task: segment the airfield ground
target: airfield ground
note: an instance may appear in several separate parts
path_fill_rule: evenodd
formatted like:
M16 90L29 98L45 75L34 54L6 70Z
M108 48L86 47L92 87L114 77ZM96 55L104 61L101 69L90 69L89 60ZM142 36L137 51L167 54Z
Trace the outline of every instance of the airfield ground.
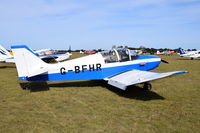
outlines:
M139 85L129 87L127 91L122 91L114 87L108 85L102 81L74 81L70 82L66 81L44 83L40 85L35 83L30 90L23 90L20 86L20 82L17 77L16 69L14 64L10 64L0 63L0 133L7 133L12 132L16 133L37 132L43 133L58 132L62 133L69 132L85 132L89 133L100 132L123 133L127 132L148 133L154 132L157 133L198 133L200 130L200 59L191 60L187 58L183 58L176 56L160 56L164 59L170 62L170 64L165 64L163 63L153 71L162 72L184 70L191 71L188 73L174 76L150 82L153 84L153 90L150 92L142 90ZM74 53L75 57L80 56L78 53Z

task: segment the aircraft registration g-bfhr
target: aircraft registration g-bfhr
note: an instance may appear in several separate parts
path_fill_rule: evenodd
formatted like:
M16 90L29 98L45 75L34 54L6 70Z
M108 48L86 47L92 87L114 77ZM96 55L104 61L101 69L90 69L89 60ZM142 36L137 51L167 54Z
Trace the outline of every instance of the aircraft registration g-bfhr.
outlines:
M161 78L176 74L185 73L188 71L180 71L161 73L154 72L148 71L158 67L162 60L159 57L150 55L137 55L136 53L132 52L128 49L113 49L109 51L105 51L91 55L69 60L62 62L54 64L49 64L44 62L37 56L34 53L31 49L24 45L11 46L13 52L18 73L19 80L34 81L47 81L70 80L106 80L111 85L126 91L127 86L133 85L135 84L144 83L144 89L150 90L152 87L149 81L155 80Z

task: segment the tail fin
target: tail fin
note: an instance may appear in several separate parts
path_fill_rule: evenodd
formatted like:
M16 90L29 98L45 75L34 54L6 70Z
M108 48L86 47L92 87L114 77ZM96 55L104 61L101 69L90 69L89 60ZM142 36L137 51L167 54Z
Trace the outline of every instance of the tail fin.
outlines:
M11 46L12 51L13 51L15 62L17 68L18 76L20 80L27 80L27 78L31 77L47 72L47 70L45 70L47 64L40 59L31 49L24 45L19 45L15 46Z
M181 48L179 48L179 53L182 54L186 54L186 52Z
M4 47L0 45L0 55L1 57L6 59L7 58L11 58L12 56Z

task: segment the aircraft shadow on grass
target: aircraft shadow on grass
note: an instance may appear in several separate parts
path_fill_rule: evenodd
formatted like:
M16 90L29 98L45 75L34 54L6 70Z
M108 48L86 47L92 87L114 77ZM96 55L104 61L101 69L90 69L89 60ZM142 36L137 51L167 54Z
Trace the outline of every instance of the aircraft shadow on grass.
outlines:
M101 86L118 95L125 98L140 100L146 101L153 100L164 100L165 98L156 93L152 91L147 91L142 88L143 87L135 86L130 86L124 91L107 84L106 81L74 81L70 82L56 83L38 82L32 82L28 84L26 83L20 83L22 89L26 89L31 91L30 92L48 91L50 87L90 87Z
M122 97L128 98L131 99L141 100L145 101L154 100L164 100L165 98L156 93L152 91L148 91L143 89L142 87L136 86L132 85L134 86L130 86L124 91L111 86L110 86L106 88L113 92Z
M25 90L30 90L30 92L34 92L47 91L49 90L49 86L48 86L47 82L27 82L29 83L26 82L24 83L20 83L21 88Z
M0 69L7 68L17 68L14 66L0 66Z

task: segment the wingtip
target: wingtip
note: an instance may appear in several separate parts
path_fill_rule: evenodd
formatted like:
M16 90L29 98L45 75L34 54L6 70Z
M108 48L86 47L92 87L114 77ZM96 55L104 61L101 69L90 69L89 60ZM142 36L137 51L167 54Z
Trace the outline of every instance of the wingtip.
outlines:
M189 73L189 71L180 71L176 74L186 73Z

